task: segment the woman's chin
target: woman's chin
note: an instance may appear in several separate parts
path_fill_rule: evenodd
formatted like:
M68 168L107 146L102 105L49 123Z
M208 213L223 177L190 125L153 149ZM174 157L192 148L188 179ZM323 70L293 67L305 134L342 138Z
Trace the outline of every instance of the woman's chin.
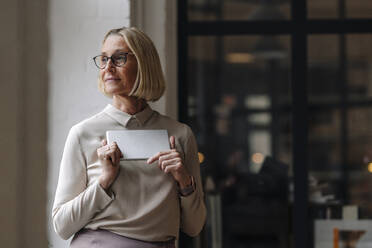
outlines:
M109 84L105 84L105 92L109 94L115 94L119 93L123 91L122 87L121 87L118 85Z
M130 93L125 90L121 89L116 89L112 88L110 89L106 88L105 90L106 94L108 94L112 96L128 96L129 94Z
M128 95L130 92L129 88L128 90L124 85L121 84L107 83L103 86L105 86L105 92L106 94L115 95Z

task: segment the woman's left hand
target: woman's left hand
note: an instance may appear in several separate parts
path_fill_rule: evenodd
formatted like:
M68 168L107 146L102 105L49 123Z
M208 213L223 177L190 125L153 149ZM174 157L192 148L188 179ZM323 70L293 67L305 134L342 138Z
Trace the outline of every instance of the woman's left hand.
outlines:
M171 150L160 152L153 156L148 159L146 163L150 164L158 160L158 165L160 169L166 173L171 173L174 178L179 185L181 189L185 188L192 183L191 177L183 164L180 153L176 151L175 146L175 137L171 135L170 142Z

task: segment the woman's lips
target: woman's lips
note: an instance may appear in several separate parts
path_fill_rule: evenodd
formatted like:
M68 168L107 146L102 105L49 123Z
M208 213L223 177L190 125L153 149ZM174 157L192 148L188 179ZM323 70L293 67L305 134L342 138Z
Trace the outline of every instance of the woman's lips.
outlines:
M107 78L103 81L108 82L116 82L121 80L118 78L113 78L109 77L111 78Z

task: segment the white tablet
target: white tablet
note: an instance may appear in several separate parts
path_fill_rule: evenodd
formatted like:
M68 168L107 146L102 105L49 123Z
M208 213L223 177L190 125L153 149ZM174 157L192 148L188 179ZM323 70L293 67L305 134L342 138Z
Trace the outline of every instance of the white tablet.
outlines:
M147 159L152 156L161 151L166 151L170 149L168 134L167 130L108 130L106 133L107 142L110 144L115 141L118 145L123 154L122 160Z

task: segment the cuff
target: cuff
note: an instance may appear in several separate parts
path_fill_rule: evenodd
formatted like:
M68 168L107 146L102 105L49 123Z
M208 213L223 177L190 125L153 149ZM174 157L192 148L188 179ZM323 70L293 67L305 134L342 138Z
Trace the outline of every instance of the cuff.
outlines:
M99 183L98 180L95 182L96 194L96 195L98 202L102 203L100 204L99 204L101 209L105 208L105 207L115 199L115 193L111 190L108 191L110 192L106 192Z

